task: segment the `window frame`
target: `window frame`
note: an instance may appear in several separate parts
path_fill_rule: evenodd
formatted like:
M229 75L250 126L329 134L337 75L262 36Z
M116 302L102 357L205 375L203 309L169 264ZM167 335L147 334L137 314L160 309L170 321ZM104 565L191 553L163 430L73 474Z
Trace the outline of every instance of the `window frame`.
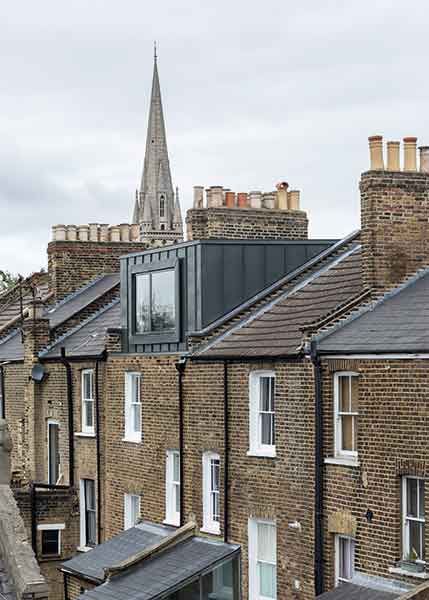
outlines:
M171 258L171 259L155 261L151 263L142 264L130 266L128 270L128 297L130 300L128 310L128 328L130 333L129 338L130 343L135 345L142 344L175 343L180 341L181 304L180 299L180 258ZM174 271L175 325L173 329L165 332L150 332L142 333L137 331L136 324L136 276L163 271L168 270Z
M408 498L407 485L407 481L412 479L418 482L423 481L424 496L423 500L425 501L426 493L425 484L425 478L423 477L403 475L401 483L402 519L402 560L412 560L406 557L410 552L409 546L410 542L409 528L409 524L411 521L419 523L423 527L422 544L421 550L422 554L422 558L417 558L414 562L426 564L425 531L426 524L425 513L425 502L423 505L424 517L411 517L407 515L407 503ZM419 514L420 502L420 489L418 484L417 486L417 514Z
M133 371L126 371L124 379L124 434L123 441L128 441L136 443L142 442L143 438L143 433L142 404L141 391L143 376L141 372ZM140 428L138 432L133 429L134 418L133 407L138 406L139 404L140 422ZM135 402L132 394L133 388L133 378L138 378L138 392L139 402Z
M334 405L334 453L335 457L346 458L353 460L357 460L358 456L357 443L358 441L356 433L357 429L355 424L358 423L359 413L359 406L358 408L358 412L351 412L341 413L340 409L340 386L339 382L341 377L349 377L351 382L351 378L355 377L359 379L360 375L359 373L352 371L339 371L334 373L333 387ZM353 417L353 428L352 433L355 450L346 450L342 449L342 415L348 415ZM350 394L351 392L351 383L350 384Z
M275 425L276 421L276 374L274 370L255 370L250 372L249 377L249 449L247 453L248 456L256 456L276 458L276 429ZM269 378L274 380L273 410L271 411L273 415L273 439L274 443L270 445L262 443L262 436L260 418L261 413L260 406L261 391L260 382L262 378Z
M139 521L141 513L141 496L137 494L133 493L124 493L124 530L126 530L136 526ZM132 505L133 499L137 499L138 503L137 510L137 517L135 522L133 522L132 517L133 509Z
M346 583L352 581L353 576L355 571L355 559L356 539L351 536L343 534L335 534L334 538L335 566L335 586L338 586L342 583ZM352 577L349 579L340 576L340 550L341 540L348 542L349 546L349 559L350 563L349 566L351 573Z
M249 518L248 523L248 570L249 600L276 600L278 596L277 576L278 572L277 540L278 534L276 521L262 518ZM265 525L274 526L276 535L276 546L275 550L276 560L275 564L276 584L276 595L275 599L270 597L264 596L259 593L260 585L258 563L259 562L258 557L258 524Z
M86 368L81 371L81 429L82 433L91 434L95 434L95 397L94 380L95 374L93 368ZM85 398L85 378L88 374L90 377L92 398ZM92 426L88 426L86 418L87 416L86 407L86 403L90 403L91 407L92 421Z
M220 512L221 486L220 476L221 472L221 464L220 455L217 453L209 451L204 453L202 462L203 472L203 531L217 535L220 535L220 522L221 516ZM218 465L219 473L218 477L219 481L219 487L217 491L212 489L212 461L218 461ZM214 519L212 499L213 494L217 494L219 511L218 520Z
M90 550L97 545L97 504L95 480L87 478L80 479L80 487L79 485L80 493L79 497L80 515L80 545L79 550L84 551ZM88 513L95 514L95 539L93 545L88 543ZM89 509L87 505L87 495L86 482L90 481L93 485L94 497L94 508Z
M59 557L61 554L61 531L65 529L65 523L53 524L49 523L37 524L37 530L41 532L40 547L40 553L43 558L50 558ZM58 531L58 553L43 553L43 531Z
M166 453L165 488L166 492L165 503L165 518L164 523L176 526L180 526L180 509L176 511L177 495L178 495L179 508L180 506L180 495L181 491L180 472L180 454L179 450L173 449L169 449ZM178 455L179 465L179 480L174 480L174 457Z

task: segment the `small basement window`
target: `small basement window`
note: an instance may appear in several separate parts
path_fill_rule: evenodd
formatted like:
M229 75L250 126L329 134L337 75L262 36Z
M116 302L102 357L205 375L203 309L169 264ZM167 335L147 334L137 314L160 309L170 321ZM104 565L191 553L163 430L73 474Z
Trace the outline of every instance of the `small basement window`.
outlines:
M65 528L65 524L40 524L37 528L41 533L41 553L43 557L58 557L61 553L61 530Z
M164 270L138 274L135 278L135 300L136 304L135 315L135 327L136 333L144 334L153 333L163 333L175 331L176 321L176 305L175 298L176 294L175 275L175 269L164 269Z

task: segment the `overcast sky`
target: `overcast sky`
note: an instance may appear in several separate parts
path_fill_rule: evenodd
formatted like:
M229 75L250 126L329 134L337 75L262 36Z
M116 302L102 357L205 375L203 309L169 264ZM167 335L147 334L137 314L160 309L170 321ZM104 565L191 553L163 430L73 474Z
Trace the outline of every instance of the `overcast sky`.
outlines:
M153 39L158 39L159 68L173 180L180 189L183 210L191 206L193 185L223 185L237 191L269 190L282 179L302 191L302 207L309 212L311 237L340 237L359 226L358 175L368 167L367 136L377 132L392 140L415 134L421 143L429 144L428 9L427 1L404 2L397 0L324 1L180 0L37 0L2 1L0 11L0 267L25 274L46 265L46 248L52 223L129 222L143 163L153 59Z

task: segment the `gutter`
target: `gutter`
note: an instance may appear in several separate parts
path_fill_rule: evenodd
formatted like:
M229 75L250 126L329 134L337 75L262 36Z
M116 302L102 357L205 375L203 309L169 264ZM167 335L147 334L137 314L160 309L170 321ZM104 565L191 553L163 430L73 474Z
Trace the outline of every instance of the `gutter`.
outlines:
M312 341L311 344L310 356L314 369L315 416L315 446L314 450L315 468L315 520L314 524L315 536L314 570L315 592L316 597L323 593L324 587L323 534L323 512L324 506L323 489L324 475L323 452L323 407L322 368L320 359L317 348L316 342Z
M183 378L186 366L186 357L182 357L175 365L178 372L178 400L179 408L178 406L179 414L179 461L180 495L179 502L180 516L180 527L183 527L184 523L184 421L183 382Z
M61 346L61 357L60 359L66 370L67 391L68 411L69 458L69 487L74 487L74 425L73 420L74 416L73 405L73 391L72 372L70 363L66 358L65 348Z

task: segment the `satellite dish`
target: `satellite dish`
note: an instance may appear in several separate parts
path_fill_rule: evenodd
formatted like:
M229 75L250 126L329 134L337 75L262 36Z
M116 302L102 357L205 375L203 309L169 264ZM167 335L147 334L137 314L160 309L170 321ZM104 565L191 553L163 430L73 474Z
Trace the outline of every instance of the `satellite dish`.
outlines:
M47 374L43 365L39 363L36 363L33 367L31 373L31 377L35 382L39 383L43 381Z

